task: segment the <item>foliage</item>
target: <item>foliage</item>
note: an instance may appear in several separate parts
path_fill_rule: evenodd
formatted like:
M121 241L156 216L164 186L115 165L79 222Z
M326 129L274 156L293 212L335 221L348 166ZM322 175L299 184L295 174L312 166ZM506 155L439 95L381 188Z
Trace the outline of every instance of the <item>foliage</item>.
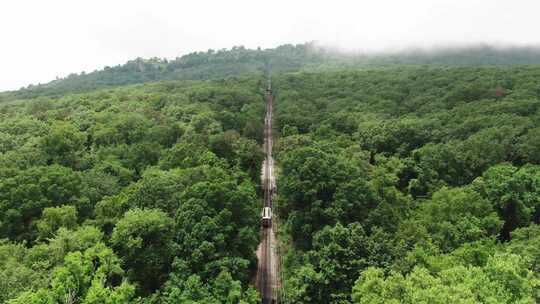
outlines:
M281 136L276 142L277 162L280 166L278 211L284 231L292 241L284 262L284 293L291 303L533 303L538 301L538 259L534 224L539 222L539 164L537 160L537 129L540 122L540 104L537 78L540 74L538 66L478 67L403 66L360 70L326 70L286 74L273 78L274 85L279 89L275 107L275 125Z
M0 244L0 303L140 303L187 301L206 303L257 303L259 294L250 286L250 276L256 266L255 252L258 241L260 199L257 195L262 154L258 137L264 108L261 77L200 82L170 82L120 88L9 103L0 104L0 238L5 239Z
M229 49L211 50L204 52L193 52L171 60L163 58L138 58L113 67L107 66L101 70L88 73L72 74L45 84L30 85L17 91L0 94L0 101L43 96L56 96L71 92L84 92L102 88L163 80L192 80L217 79L248 74L260 75L270 70L274 73L302 70L314 71L335 70L354 67L386 67L398 64L469 66L539 64L539 49L535 47L502 48L488 45L475 45L467 47L443 48L432 50L409 50L397 52L365 54L345 53L322 47L313 42L295 45L287 44L267 49L248 49L242 46L236 46ZM451 95L457 97L476 98L486 96L486 91L481 82L474 82L463 85L461 91ZM507 92L503 86L492 90L489 94L504 96Z
M261 169L265 79L259 76L201 81L170 81L174 79L207 79L266 70L271 63L275 72L304 68L303 72L272 74L275 91L275 159L279 167L277 211L289 251L285 254L283 290L290 303L538 303L539 271L540 172L538 134L540 119L540 69L536 66L481 67L391 66L367 68L366 58L348 58L344 62L361 65L364 69L341 68L332 54L313 54L310 46L287 46L273 50L234 50L192 54L174 61L143 60L17 92L0 105L0 239L0 303L258 303L260 299L250 283L256 267L255 251L259 241L260 179ZM436 60L453 63L460 57L450 51ZM475 54L492 54L490 50L470 51L476 63L486 62ZM112 88L116 85L164 79L168 81ZM410 54L396 61L421 60Z
M133 281L140 283L141 287L145 292L152 292L159 288L165 280L167 276L173 254L172 241L172 234L174 230L172 219L168 217L166 213L158 209L149 209L145 210L137 209L131 209L125 213L124 217L118 221L111 237L111 244L116 250L125 260L124 265L128 267L132 273Z
M52 236L59 228L63 227L69 229L73 229L77 224L77 211L75 207L67 205L66 206L47 208L43 209L43 214L40 220L36 221L37 230L40 238L46 238Z
M485 266L481 267L473 266L455 266L440 271L432 275L426 268L416 267L410 273L405 276L399 273L393 273L386 278L381 268L369 268L364 271L354 286L352 295L353 303L489 303L533 303L537 301L539 296L537 289L540 281L524 264L519 256L508 254L500 254L489 258Z

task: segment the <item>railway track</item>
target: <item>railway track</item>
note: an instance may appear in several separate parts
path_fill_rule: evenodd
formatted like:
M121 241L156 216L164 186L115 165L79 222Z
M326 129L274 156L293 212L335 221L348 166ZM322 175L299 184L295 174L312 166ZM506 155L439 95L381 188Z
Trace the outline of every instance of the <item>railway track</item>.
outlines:
M277 260L275 248L275 239L273 227L273 222L270 217L269 223L267 222L261 225L261 242L257 251L258 263L256 285L261 295L262 303L267 304L277 303L277 288L278 284L277 265ZM272 133L273 94L270 82L269 81L265 96L266 108L264 135L264 145L265 159L263 163L262 174L262 180L264 195L264 206L272 210L273 206L273 197L276 187L273 164L272 151L273 140ZM263 217L262 221L266 220Z

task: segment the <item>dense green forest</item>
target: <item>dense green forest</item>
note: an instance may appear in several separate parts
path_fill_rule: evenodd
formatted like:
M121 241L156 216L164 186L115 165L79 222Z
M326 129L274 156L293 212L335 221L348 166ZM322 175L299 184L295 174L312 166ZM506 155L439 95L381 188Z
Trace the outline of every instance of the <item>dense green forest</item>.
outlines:
M535 303L540 302L540 65L511 65L515 63L540 63L538 50L478 48L463 53L452 49L434 53L369 56L355 55L340 57L307 44L266 50L250 50L241 48L190 54L172 61L138 59L123 65L0 94L0 302L13 304L92 303L260 303L252 281L256 265L255 251L259 242L260 180L263 135L265 72L271 70L276 103L274 107L278 177L277 208L280 246L284 255L282 294L288 303Z
M257 77L208 82L166 82L125 87L82 94L68 94L59 98L40 97L33 100L0 103L0 303L258 303L258 295L250 282L256 263L255 249L259 241L259 173L263 156L259 142L262 138L263 97L259 89L265 84Z
M171 60L156 58L145 59L139 58L120 65L89 73L72 74L45 84L32 85L17 91L0 94L0 101L7 100L30 98L41 96L61 96L66 93L85 92L101 88L165 80L194 80L215 79L248 74L262 74L269 70L275 73L302 70L326 70L354 66L362 68L400 64L470 65L495 65L540 64L540 47L498 47L487 45L478 45L466 47L450 47L431 50L419 49L380 53L371 53L345 52L320 46L315 42L294 45L288 44L274 48L264 49L250 49L240 46L227 49L191 53Z
M277 162L281 169L278 179L278 208L282 224L281 239L284 244L284 297L292 303L537 303L540 299L540 67L536 66L515 67L401 67L362 71L355 70L314 73L292 73L273 78L277 90L275 123L281 136L277 145Z

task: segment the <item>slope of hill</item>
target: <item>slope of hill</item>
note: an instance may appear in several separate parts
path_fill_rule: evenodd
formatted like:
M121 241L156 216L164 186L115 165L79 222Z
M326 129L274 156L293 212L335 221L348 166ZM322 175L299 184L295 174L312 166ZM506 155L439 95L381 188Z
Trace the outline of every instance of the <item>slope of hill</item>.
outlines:
M4 99L25 98L30 98L38 96L59 96L68 92L82 92L100 88L164 80L192 80L215 79L248 74L262 74L272 66L272 70L276 72L296 70L308 64L320 62L322 53L314 52L311 43L301 45L285 45L272 49L263 50L259 49L254 50L241 47L237 47L227 50L196 52L171 60L157 58L147 59L138 58L125 64L112 67L106 67L102 70L89 73L73 74L65 78L56 80L49 83L25 88L4 95Z
M65 78L52 81L46 84L32 85L17 91L0 94L0 100L24 99L40 96L58 96L70 92L83 92L100 88L164 80L191 80L214 79L249 74L262 74L268 72L276 73L303 69L307 70L349 67L369 67L402 64L472 65L509 65L540 64L540 48L529 47L501 48L486 46L461 47L441 49L431 51L421 50L410 50L396 53L364 54L341 53L330 49L319 47L314 43L295 45L284 45L271 49L247 49L243 47L237 47L227 50L196 52L171 60L157 58L145 59L139 58L114 67L106 67L102 70L89 73L73 74Z

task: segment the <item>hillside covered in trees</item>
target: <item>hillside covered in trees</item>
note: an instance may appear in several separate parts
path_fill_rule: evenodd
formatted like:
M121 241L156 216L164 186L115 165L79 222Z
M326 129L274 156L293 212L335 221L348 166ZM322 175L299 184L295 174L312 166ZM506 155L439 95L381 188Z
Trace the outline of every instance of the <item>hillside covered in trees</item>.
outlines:
M422 49L415 49L390 52L345 52L320 46L315 42L295 45L287 44L275 48L263 49L250 49L240 46L227 49L191 53L171 60L156 58L145 59L137 58L124 64L88 73L72 74L45 84L33 85L8 93L0 94L0 101L43 96L60 96L67 93L90 91L96 89L163 80L193 80L218 79L232 76L262 74L268 71L275 73L303 70L324 70L355 66L362 68L400 64L471 65L491 65L540 64L540 47L499 47L487 45L477 45L465 47L449 47L430 50Z
M305 44L261 51L237 48L227 51L196 53L171 61L138 59L127 64L1 95L0 115L0 303L20 304L63 303L259 303L259 296L253 285L262 201L260 196L265 80L263 72L272 70L278 182L277 210L280 246L284 255L282 293L287 303L535 303L540 301L540 66L512 63L540 63L535 49L501 50L478 48L469 52L448 51L418 55L368 57L315 53Z
M106 67L102 70L90 73L72 74L65 78L55 80L46 84L30 86L4 95L4 99L31 98L38 96L58 96L70 92L83 92L95 89L163 80L194 80L217 79L248 74L255 75L261 75L272 66L272 71L279 72L297 70L304 66L322 62L324 54L317 51L312 44L303 44L301 45L285 45L272 49L247 49L243 47L236 47L226 50L209 50L205 52L196 52L185 55L172 60L157 58L146 59L138 58L130 61L125 64L112 67Z
M276 125L282 136L277 144L277 161L281 169L278 180L279 200L277 204L282 223L282 238L287 253L284 260L284 297L292 303L537 303L540 299L540 157L540 67L517 67L448 68L426 67L396 68L381 70L286 74L273 80L279 90L275 107Z

